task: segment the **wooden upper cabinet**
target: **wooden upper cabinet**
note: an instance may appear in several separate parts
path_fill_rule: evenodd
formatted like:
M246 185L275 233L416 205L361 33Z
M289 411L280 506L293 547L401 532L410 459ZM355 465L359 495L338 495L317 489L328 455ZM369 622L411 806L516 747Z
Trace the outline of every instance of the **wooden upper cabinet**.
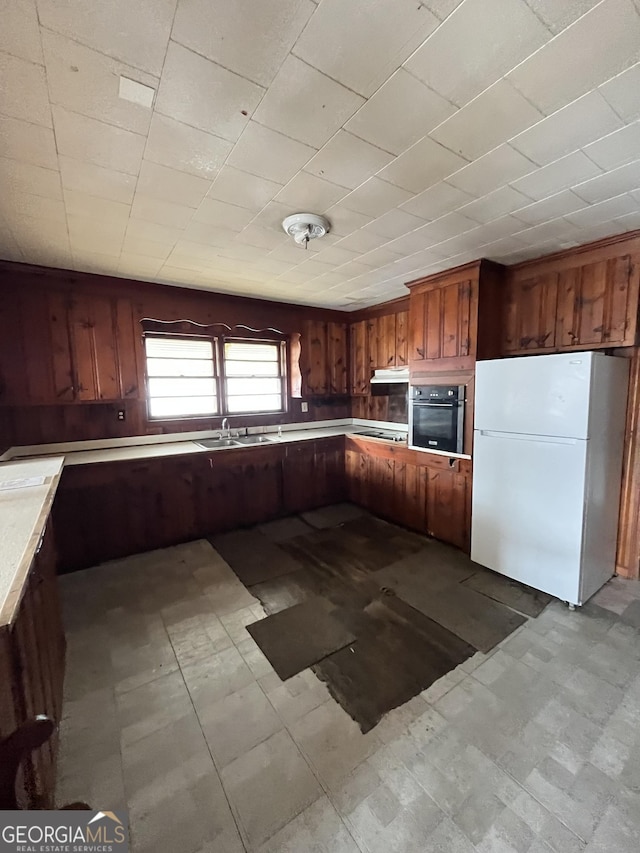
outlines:
M367 395L370 390L371 369L370 365L368 324L366 319L350 324L350 395Z
M558 293L558 277L556 273L549 273L518 281L508 292L504 314L503 349L505 353L520 352L542 352L556 349L556 320Z
M562 349L634 345L636 337L636 325L638 290L638 260L628 254L560 272L558 276L558 304L556 334L556 346Z
M487 358L499 352L500 295L499 287L502 267L482 260L448 272L410 283L409 334L408 358L412 375L456 371L471 371L477 358Z
M345 323L330 322L314 320L306 323L303 338L301 342L304 362L304 384L303 393L313 396L336 395L344 395L348 393L347 384L347 327Z
M637 337L638 301L640 269L640 252L637 238L609 240L581 252L567 252L517 266L508 270L505 283L503 350L505 355L521 353L581 350L635 345Z
M396 338L395 347L395 366L404 366L408 364L408 311L400 311L395 316L395 334Z

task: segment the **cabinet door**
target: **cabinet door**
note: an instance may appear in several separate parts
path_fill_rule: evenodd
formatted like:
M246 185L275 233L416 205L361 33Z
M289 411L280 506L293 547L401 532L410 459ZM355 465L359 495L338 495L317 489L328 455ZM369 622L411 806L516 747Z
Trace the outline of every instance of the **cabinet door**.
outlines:
M427 469L426 517L427 521L427 532L439 540L455 545L468 552L470 537L469 494L469 483L466 475L452 471Z
M477 287L474 281L468 280L440 286L428 291L412 294L410 298L409 320L410 324L410 362L415 363L425 362L434 369L466 369L472 366L475 355L475 346L472 351L471 334L477 323Z
M370 388L371 370L369 364L368 345L367 324L364 320L351 324L350 329L350 377L351 395L368 395Z
M285 457L283 461L283 501L285 514L291 514L309 510L315 507L315 455L314 440L295 444L287 445L285 449Z
M67 294L51 292L48 296L53 376L54 389L56 400L62 402L72 401L75 395L73 366L69 326L69 300Z
M118 370L119 394L123 399L137 398L139 394L138 361L138 342L141 338L141 328L134 318L132 303L126 298L117 298L114 304Z
M403 366L408 364L408 342L407 338L408 326L408 311L402 311L395 315L395 366Z
M558 275L558 298L556 344L559 349L586 348L631 345L635 344L638 283L638 268L631 256L626 255L563 271Z
M88 401L117 399L119 395L118 367L113 305L111 298L92 295L88 296L82 295L73 298L70 305L69 325L75 377L76 399Z
M327 326L327 353L328 387L330 393L344 395L348 394L347 383L347 324L330 322Z
M305 353L306 371L306 393L312 395L323 395L327 393L328 389L327 364L327 323L320 321L308 321L305 326L305 339L302 344Z
M549 273L518 282L512 283L507 296L503 345L504 353L527 352L539 352L556 349L556 316L558 297L558 277L556 273Z

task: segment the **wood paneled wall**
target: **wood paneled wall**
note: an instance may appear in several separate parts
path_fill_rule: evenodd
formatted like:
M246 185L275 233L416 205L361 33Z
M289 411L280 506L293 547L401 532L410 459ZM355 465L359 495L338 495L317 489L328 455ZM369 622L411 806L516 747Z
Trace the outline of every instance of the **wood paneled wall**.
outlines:
M175 420L162 422L148 420L144 386L144 363L140 321L145 318L167 321L186 319L202 324L244 325L257 329L275 328L287 334L300 333L311 319L346 321L343 313L102 276L51 269L0 261L2 288L0 292L0 452L10 446L220 428L220 418ZM348 417L351 413L348 401L310 400L308 413L301 412L301 399L291 399L287 415L234 419L234 425L314 420ZM125 421L118 420L117 411L125 410ZM76 366L69 365L70 353Z

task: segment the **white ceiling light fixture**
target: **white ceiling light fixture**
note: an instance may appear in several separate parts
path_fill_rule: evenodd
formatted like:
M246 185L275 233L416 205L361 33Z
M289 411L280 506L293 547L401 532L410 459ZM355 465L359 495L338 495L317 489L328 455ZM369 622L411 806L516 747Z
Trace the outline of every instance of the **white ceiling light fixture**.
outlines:
M283 220L282 225L285 232L291 236L298 245L303 245L306 249L310 240L325 236L330 231L330 222L325 218L316 214L306 213L298 213L288 216Z

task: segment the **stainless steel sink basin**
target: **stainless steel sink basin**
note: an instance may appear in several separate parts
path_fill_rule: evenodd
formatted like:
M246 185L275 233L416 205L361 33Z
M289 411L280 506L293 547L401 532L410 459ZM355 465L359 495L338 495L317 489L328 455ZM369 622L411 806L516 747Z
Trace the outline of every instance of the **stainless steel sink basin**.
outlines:
M238 441L227 438L222 438L218 439L205 439L195 442L197 445L206 449L214 449L228 447L238 446Z
M265 435L258 434L254 435L243 436L233 440L236 444L247 445L259 444L264 443L268 443L272 441L272 439Z

